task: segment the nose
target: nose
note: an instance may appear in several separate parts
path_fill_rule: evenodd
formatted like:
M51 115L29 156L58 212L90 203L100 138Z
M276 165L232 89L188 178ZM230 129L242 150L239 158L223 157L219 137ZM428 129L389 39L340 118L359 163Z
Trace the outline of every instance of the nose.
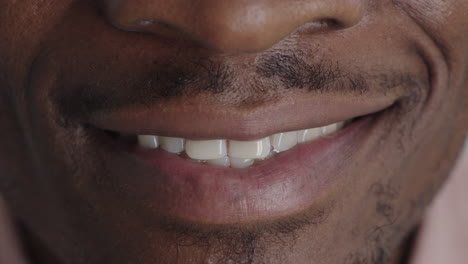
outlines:
M367 0L101 0L107 17L114 26L122 30L149 33L161 36L176 36L186 38L213 49L227 51L255 52L268 49L303 25L310 22L331 21L341 29L353 26L361 20L365 12Z

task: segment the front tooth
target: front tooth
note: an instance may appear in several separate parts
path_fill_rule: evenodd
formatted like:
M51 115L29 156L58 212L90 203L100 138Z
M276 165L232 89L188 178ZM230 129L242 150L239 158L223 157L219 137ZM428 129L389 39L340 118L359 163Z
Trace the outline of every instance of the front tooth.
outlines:
M168 137L159 137L159 142L161 146L161 148L171 153L178 154L184 151L184 139L182 138Z
M316 139L322 136L322 129L320 128L311 128L313 129L309 129L301 130L297 132L298 142L301 143L308 142Z
M209 160L218 159L223 157L227 155L226 140L202 140L198 141L194 140L186 140L185 149L186 154L191 158L201 160Z
M298 140L297 133L296 131L293 132L279 133L272 136L272 145L275 150L279 152L282 152L290 149L296 145L297 145Z
M232 168L246 168L250 166L254 163L254 159L250 159L236 158L230 158L230 164Z
M209 164L219 166L225 167L229 167L230 165L230 158L227 156L217 159L207 160L206 162Z
M150 149L154 149L158 148L158 138L157 136L147 135L139 135L138 138L139 145L144 148Z
M253 141L237 141L231 140L229 143L229 158L252 159L262 159L268 156L271 150L271 145L269 137L267 137L262 139ZM231 162L232 164L232 159Z

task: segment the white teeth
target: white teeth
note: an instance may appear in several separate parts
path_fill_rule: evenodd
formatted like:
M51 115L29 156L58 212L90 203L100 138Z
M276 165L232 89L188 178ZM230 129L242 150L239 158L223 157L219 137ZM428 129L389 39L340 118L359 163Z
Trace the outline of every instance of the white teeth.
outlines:
M253 164L255 160L253 159L249 159L235 158L231 158L230 160L232 169L233 168L245 168L249 167Z
M159 137L159 143L162 149L163 149L168 152L176 154L182 153L184 150L184 140L183 138L165 137Z
M334 123L336 124L332 124L327 126L322 127L322 136L326 136L331 134L339 130L340 125L338 124L340 123Z
M345 125L345 122L341 122L337 123L337 131L342 129Z
M185 146L185 151L188 156L193 159L206 160L218 159L223 157L227 155L226 140L201 140L197 141L193 140L187 140Z
M268 156L271 150L271 144L268 137L259 140L251 141L237 141L231 140L229 143L229 157L235 158L248 159L262 159Z
M157 136L147 135L139 135L138 138L139 145L143 147L144 148L150 149L154 149L158 148L158 138Z
M322 136L322 128L314 128L310 129L307 129L298 131L298 135L297 133L299 143L302 143L314 140Z
M170 153L179 154L185 151L186 155L191 159L201 161L211 165L236 168L248 168L258 160L268 159L276 153L286 151L301 143L309 142L334 133L342 128L346 122L341 122L321 127L281 133L275 134L269 137L257 140L249 141L224 140L220 139L216 140L187 140L182 138L168 137L161 137L150 135L138 135L138 141L140 146L148 149L156 149L160 145L162 149Z
M227 156L217 159L208 160L206 161L208 164L220 166L225 167L229 167L230 165L230 158Z
M271 140L274 150L278 152L282 152L288 150L297 145L298 139L297 132L295 131L293 132L279 133L272 136Z

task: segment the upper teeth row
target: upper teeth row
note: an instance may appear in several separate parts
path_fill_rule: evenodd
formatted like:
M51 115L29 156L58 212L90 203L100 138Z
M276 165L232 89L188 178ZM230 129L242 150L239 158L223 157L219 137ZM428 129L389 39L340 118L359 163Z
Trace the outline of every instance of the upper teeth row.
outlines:
M277 153L288 150L300 143L308 142L335 132L343 127L344 122L341 122L321 127L283 133L279 133L262 139L250 141L242 141L218 139L214 140L189 140L182 138L166 137L150 135L138 135L138 141L140 146L148 149L155 149L159 147L168 152L178 154L185 152L188 157L195 160L204 161L210 164L227 167L240 168L245 168L250 166L257 160L263 160Z

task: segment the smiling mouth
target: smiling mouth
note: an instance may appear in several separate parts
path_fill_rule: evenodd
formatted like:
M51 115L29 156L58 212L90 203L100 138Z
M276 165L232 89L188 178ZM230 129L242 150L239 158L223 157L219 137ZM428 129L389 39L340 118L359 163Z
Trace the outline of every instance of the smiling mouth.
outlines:
M353 171L355 164L359 164L363 154L377 141L382 129L381 123L393 107L397 99L397 95L390 97L369 97L366 101L356 97L299 98L291 105L290 101L281 101L264 106L261 110L243 112L233 109L176 102L170 105L146 107L123 108L117 111L105 112L92 116L89 123L90 131L102 156L104 166L113 172L112 180L121 186L132 189L132 200L138 204L150 204L158 214L191 222L224 224L235 223L294 215L314 206L322 195L331 191L341 179Z
M149 195L144 198L161 213L188 221L208 223L231 223L276 216L280 217L298 212L315 203L318 196L329 189L345 174L334 170L342 166L350 166L349 162L354 161L360 151L372 137L375 124L388 109L323 126L274 134L255 140L208 139L198 140L176 137L128 134L120 132L108 131L99 133L109 140L103 146L113 165L128 164L136 174L116 174L118 181L133 186L139 193ZM262 207L267 200L276 201L274 206ZM242 201L249 203L249 208L245 209ZM310 172L317 176L312 178ZM235 202L241 197L241 201Z
M257 163L271 158L277 154L290 150L298 145L316 140L322 137L329 137L353 121L349 120L315 128L279 133L256 140L245 141L221 139L205 140L193 140L176 137L166 137L154 135L137 135L138 144L142 149L153 150L160 148L165 151L195 161L216 166L235 168L247 168Z

